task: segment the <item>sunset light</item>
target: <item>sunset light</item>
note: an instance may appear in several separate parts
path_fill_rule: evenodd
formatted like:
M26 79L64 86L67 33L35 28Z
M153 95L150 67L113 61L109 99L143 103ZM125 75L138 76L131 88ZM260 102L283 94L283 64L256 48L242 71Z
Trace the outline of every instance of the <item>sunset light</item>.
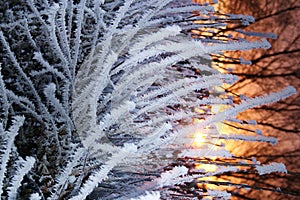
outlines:
M298 200L300 196L300 72L299 68L300 60L300 0L101 0L1 0L0 6L0 200L92 200L96 199L107 200L241 200L245 199Z

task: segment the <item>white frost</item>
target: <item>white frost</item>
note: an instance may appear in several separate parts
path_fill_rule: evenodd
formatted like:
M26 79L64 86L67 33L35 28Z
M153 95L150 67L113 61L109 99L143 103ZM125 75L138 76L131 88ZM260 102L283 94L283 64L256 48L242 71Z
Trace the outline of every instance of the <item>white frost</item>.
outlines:
M282 163L271 163L267 165L257 166L256 167L257 172L258 170L259 175L269 174L273 172L287 173L287 171L285 165Z

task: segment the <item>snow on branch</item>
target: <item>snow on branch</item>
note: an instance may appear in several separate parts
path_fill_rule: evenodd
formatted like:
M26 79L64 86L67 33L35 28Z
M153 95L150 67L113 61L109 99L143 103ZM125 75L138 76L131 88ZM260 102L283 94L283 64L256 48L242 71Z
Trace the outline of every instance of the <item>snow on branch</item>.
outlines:
M129 200L160 200L160 193L158 191L152 192L150 192L146 191L146 194L138 197L136 198L132 198Z
M126 144L121 150L113 155L112 156L106 163L100 167L100 169L93 173L83 185L80 189L79 194L71 198L71 200L81 200L86 198L94 189L97 185L103 181L103 180L108 178L108 174L114 167L123 162L125 158L131 154L135 154L137 150L135 145L133 144Z
M203 148L205 149L187 149L182 151L179 155L179 157L183 158L186 157L196 157L194 158L201 157L210 157L227 158L231 158L233 155L228 151L222 148L218 149L209 149Z
M17 162L17 168L16 173L13 177L9 184L11 185L7 188L8 192L8 199L16 199L17 195L17 191L20 186L21 186L21 181L22 181L24 176L32 169L35 163L35 159L32 157L26 157L25 160L20 157L19 156L19 160Z
M277 139L273 137L267 137L259 135L257 136L242 135L238 134L231 134L227 135L223 134L220 134L216 136L212 136L210 137L215 138L229 140L240 140L244 141L259 142L264 142L269 143L273 145L277 144Z
M275 162L265 165L260 165L262 166L258 165L257 164L256 169L259 174L260 175L269 174L274 172L287 173L287 171L285 165L282 163L273 163Z
M213 190L208 190L207 192L207 196L208 195L211 197L226 199L230 199L231 195L231 193L226 192L228 191Z
M241 103L236 105L225 93L217 91L216 87L236 82L238 77L228 74L223 74L212 67L211 54L220 54L224 51L246 50L271 47L266 39L252 42L244 40L226 40L194 39L190 28L224 28L229 20L239 21L243 26L255 21L250 16L214 13L213 7L208 4L199 5L190 1L158 0L141 1L137 0L84 0L72 1L68 0L46 1L29 0L19 5L8 0L9 9L5 10L0 26L0 43L3 50L0 69L0 125L1 141L0 196L6 194L12 199L18 197L20 185L28 173L40 178L31 195L30 199L86 199L101 184L121 182L130 170L135 183L125 186L135 191L139 182L152 179L151 189L160 189L160 192L147 192L135 199L158 199L167 193L167 188L202 177L214 176L227 172L237 172L237 167L219 167L216 171L195 176L190 174L190 169L184 164L162 172L164 166L182 159L200 157L207 159L214 157L225 159L235 159L234 155L224 149L222 144L215 144L198 149L187 147L195 130L204 130L208 139L259 141L275 144L277 139L261 136L259 130L257 136L237 135L223 135L217 133L216 123L228 120L239 123L245 123L234 118L239 112L286 98L297 91L289 86L281 92L254 98L241 98ZM260 175L274 171L287 172L280 163L255 167ZM218 198L229 198L230 194L224 191L209 190L198 194L212 196ZM239 31L246 35L253 35L265 38L274 38L273 34L263 34ZM215 113L213 107L227 105L224 111ZM210 23L193 23L198 19L212 22ZM243 64L251 64L242 58L237 61ZM247 121L246 124L256 125L256 121ZM18 151L26 155L22 158L18 156ZM148 175L151 170L159 175ZM40 166L47 171L47 176L43 173ZM16 137L21 126L20 138ZM193 124L194 118L201 122ZM114 188L123 187L116 184ZM137 192L138 196L145 193Z
M15 116L12 122L12 124L7 131L5 131L4 131L3 127L4 128L2 124L0 126L1 126L0 130L5 132L0 133L2 141L0 141L4 144L1 144L1 157L0 178L0 198L3 191L2 189L4 185L5 174L7 173L7 165L9 161L14 145L14 140L18 133L20 127L23 125L25 118L20 116ZM27 170L34 162L33 158L29 158L28 162L24 162L25 166L25 168L24 169L26 173L20 174L19 173L17 178L23 178L23 177L27 172ZM18 187L18 185L13 184L14 187Z
M273 103L282 99L284 99L296 93L296 91L294 87L290 86L288 86L280 92L270 93L272 94L262 96L260 97L250 98L241 102L241 103L232 108L230 108L213 116L209 117L202 123L198 126L204 127L213 122L223 121L229 118L231 118L235 116L240 112L244 111L248 109L267 104Z
M188 168L184 167L185 166L181 166L177 167L177 166L172 169L172 170L162 173L160 178L157 180L158 182L159 187L169 186L176 185L174 184L180 183L177 179L178 177L186 175L188 171Z
M179 26L173 25L174 26L169 26L164 28L158 29L160 30L154 33L150 33L138 39L140 42L135 43L129 50L129 53L133 55L133 54L137 54L133 52L139 52L143 50L149 45L151 44L152 45L158 42L159 42L158 39L159 37L160 41L164 40L172 36L178 35L180 33L181 29Z
M7 123L8 113L9 105L7 93L5 85L1 72L2 68L2 67L0 62L0 95L1 93L0 100L0 107L1 105L0 118L1 116L0 124L4 126L2 128L5 128ZM0 130L1 132L2 130L0 128Z

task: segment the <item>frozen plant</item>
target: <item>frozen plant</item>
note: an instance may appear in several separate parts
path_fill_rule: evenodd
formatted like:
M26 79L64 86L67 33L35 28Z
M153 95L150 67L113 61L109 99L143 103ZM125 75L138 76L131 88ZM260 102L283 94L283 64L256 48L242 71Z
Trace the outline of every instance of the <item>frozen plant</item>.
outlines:
M210 127L213 131L217 122L231 119L239 112L252 107L273 102L295 93L293 88L268 96L245 100L241 105L233 105L232 101L219 95L209 95L215 92L215 87L220 86L224 83L231 84L238 79L230 74L223 74L210 67L210 54L221 54L225 50L246 50L256 48L268 48L269 44L265 39L253 42L245 41L235 41L199 40L192 37L190 30L199 27L210 27L219 28L226 25L226 20L240 21L244 26L253 20L253 17L238 15L225 15L224 21L208 24L194 24L194 20L214 19L212 6L195 4L187 0L182 1L166 0L126 0L112 1L94 0L18 1L1 2L0 34L1 54L0 100L1 132L1 197L15 199L98 199L133 198L144 199L152 196L165 198L170 192L165 186L170 187L198 177L189 174L186 167L176 167L165 172L163 168L177 159L182 151L189 152L190 148L192 130ZM214 115L207 107L226 104L231 106L227 111ZM201 118L205 120L196 126L191 125L195 118ZM255 140L250 137L233 137L238 139ZM15 169L6 163L15 163L19 166ZM227 192L208 192L219 196ZM203 109L203 114L199 117L198 109ZM229 169L220 170L213 174L221 173ZM269 141L262 136L257 139ZM220 149L222 155L229 155ZM219 136L210 133L212 138Z

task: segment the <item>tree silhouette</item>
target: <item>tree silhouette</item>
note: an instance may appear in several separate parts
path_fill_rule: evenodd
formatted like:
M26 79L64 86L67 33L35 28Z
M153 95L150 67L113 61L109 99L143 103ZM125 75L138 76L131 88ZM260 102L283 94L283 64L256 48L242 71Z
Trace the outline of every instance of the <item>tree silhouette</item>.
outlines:
M219 0L218 8L220 17L225 13L248 14L255 17L255 22L245 28L242 24L232 24L223 29L219 29L213 33L206 29L195 32L195 37L201 38L220 39L227 41L236 38L248 38L254 39L260 36L266 38L273 46L268 49L256 49L246 53L242 52L226 52L222 55L213 55L213 61L215 66L232 74L239 76L239 80L234 84L226 88L224 86L225 91L231 93L234 99L238 101L242 94L250 96L266 93L276 90L286 85L292 85L297 89L300 85L300 28L298 24L298 20L300 15L300 2L296 0L292 0L282 1L278 0L270 1L266 0L260 1L252 1L248 0L242 1L235 0L231 1ZM279 137L279 145L271 147L267 145L254 145L248 146L242 143L236 143L234 146L240 145L236 152L251 159L254 155L262 162L282 162L286 164L289 173L283 176L278 174L261 177L256 176L250 173L243 174L230 172L227 176L222 176L222 178L239 182L247 182L262 188L263 187L272 188L274 193L269 197L270 193L251 190L230 191L238 198L249 199L265 198L278 199L286 198L291 199L299 197L287 196L292 195L299 196L299 167L300 145L299 138L300 129L298 125L300 113L300 98L298 90L298 94L284 102L281 101L270 106L263 106L249 110L239 115L239 119L245 120L250 118L256 120L259 128L266 135ZM237 123L230 122L225 124L227 126L226 130L256 132L246 125L243 126ZM252 62L251 64L247 61L240 59L242 57Z

